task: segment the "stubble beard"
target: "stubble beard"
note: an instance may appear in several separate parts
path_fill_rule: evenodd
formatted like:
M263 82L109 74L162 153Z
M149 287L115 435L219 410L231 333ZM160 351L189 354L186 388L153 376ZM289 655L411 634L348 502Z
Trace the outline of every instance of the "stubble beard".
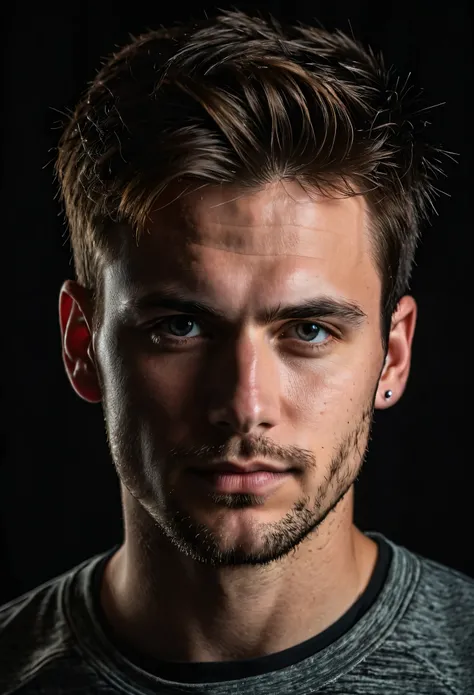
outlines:
M285 515L282 519L275 522L262 523L258 525L259 548L251 552L238 544L222 550L220 537L206 525L198 522L181 506L178 498L170 491L162 497L160 507L150 502L150 494L145 495L120 474L120 468L116 467L123 484L143 509L150 522L149 529L141 529L141 538L150 549L160 537L166 540L181 553L202 564L220 567L251 565L263 566L279 561L293 551L304 541L315 534L328 515L336 509L356 481L362 467L370 434L373 411L373 402L364 411L358 423L341 441L333 453L324 478L312 496L302 496ZM260 496L247 494L211 494L210 498L218 509L244 509L265 504L265 499ZM317 463L311 453L299 449L299 455L316 469ZM123 448L119 459L116 447L114 460L137 461L137 455L124 456ZM292 456L298 456L298 449L292 446ZM267 446L270 454L274 446L270 441Z

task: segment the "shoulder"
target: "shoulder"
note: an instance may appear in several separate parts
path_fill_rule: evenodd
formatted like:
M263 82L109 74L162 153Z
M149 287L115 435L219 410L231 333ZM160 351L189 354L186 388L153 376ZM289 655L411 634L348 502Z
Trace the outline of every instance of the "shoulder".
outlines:
M415 593L412 609L416 611L421 624L434 625L445 632L459 638L470 636L474 638L474 579L456 570L421 556L417 555L420 567L420 577L418 587Z
M448 693L450 684L453 692L458 692L457 687L472 687L474 693L474 580L460 572L414 553L410 553L419 566L418 580L405 612L392 636L392 640L398 642L398 650L408 654L445 683ZM403 549L407 553L411 552Z
M58 577L36 588L0 607L0 693L14 693L16 689L35 677L36 672L55 659L60 659L67 654L70 642L66 624L62 616L61 603L61 588L63 577Z
M88 692L91 676L78 648L76 636L70 624L69 610L78 608L77 601L71 597L72 586L83 573L91 564L91 558L83 563L37 587L0 607L0 695L14 695L18 693L40 692L45 693L61 692L66 684L73 683L78 692Z

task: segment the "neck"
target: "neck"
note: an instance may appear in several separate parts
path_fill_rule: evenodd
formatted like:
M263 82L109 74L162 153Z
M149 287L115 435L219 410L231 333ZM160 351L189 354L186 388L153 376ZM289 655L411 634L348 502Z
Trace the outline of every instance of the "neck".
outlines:
M376 561L377 546L353 525L353 488L314 533L282 560L265 566L214 567L196 562L178 550L162 535L132 497L125 504L125 542L107 564L102 585L101 600L107 620L122 642L149 656L168 661L203 662L248 659L279 652L317 635L343 615L367 586Z

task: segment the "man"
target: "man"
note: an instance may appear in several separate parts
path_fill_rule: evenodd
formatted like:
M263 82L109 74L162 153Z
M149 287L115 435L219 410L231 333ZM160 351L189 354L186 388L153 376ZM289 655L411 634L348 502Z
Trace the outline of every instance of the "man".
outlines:
M406 389L417 306L407 291L420 224L432 204L439 151L427 144L422 108L410 86L385 69L381 60L344 35L304 26L287 27L237 12L226 12L199 25L147 33L110 58L81 100L61 140L57 168L74 251L76 279L62 285L59 304L64 363L73 388L86 402L102 403L111 453L121 484L124 521L124 542L4 606L0 613L1 693L212 693L440 694L474 692L474 581L406 550L376 532L363 534L353 523L353 487L364 459L373 411L395 405Z

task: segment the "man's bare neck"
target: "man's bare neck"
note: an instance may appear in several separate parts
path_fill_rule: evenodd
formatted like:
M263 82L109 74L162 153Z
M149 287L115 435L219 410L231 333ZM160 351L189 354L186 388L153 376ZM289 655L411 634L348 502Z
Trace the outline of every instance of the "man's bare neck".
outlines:
M378 545L342 518L339 524L332 520L333 533L320 533L308 538L292 553L278 562L262 567L251 566L215 568L198 563L173 549L164 557L153 557L143 551L143 545L126 542L107 564L102 586L101 599L106 618L121 641L140 653L164 661L209 662L255 658L287 649L322 632L345 613L368 585L376 561Z

